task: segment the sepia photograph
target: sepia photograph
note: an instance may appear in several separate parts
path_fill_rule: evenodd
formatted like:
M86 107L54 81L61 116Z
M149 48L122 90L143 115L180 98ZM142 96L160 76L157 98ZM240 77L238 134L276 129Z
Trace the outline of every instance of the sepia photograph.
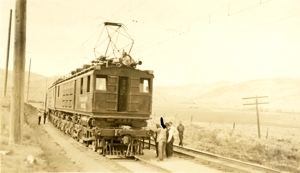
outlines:
M148 173L238 173L242 172L281 173L300 173L300 0L84 0L1 0L0 5L1 30L0 87L0 149L0 173L51 172Z

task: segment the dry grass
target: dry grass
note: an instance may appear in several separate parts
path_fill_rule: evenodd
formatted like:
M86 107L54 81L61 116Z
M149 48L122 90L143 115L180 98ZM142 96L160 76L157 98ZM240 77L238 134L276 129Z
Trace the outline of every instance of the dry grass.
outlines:
M35 137L34 129L28 125L27 121L27 117L32 114L35 110L35 108L29 105L25 104L24 110L25 118L25 122L23 126L23 140L22 145L17 145L13 144L9 145L9 130L10 113L9 111L10 107L10 103L9 99L5 98L1 100L0 107L1 119L1 141L0 146L1 144L1 150L10 151L7 155L1 155L1 172L8 172L6 173L15 172L30 172L43 171L47 170L47 163L45 160L44 152L41 148L39 144L36 135ZM34 164L30 164L26 159L28 155L32 155L35 159Z
M236 124L233 130L233 124L225 123L210 123L183 121L185 126L184 139L183 141L185 146L218 154L223 156L259 164L283 171L294 172L300 172L300 132L299 128L278 127L268 126L270 127L261 126L261 138L257 138L257 126L249 124ZM179 120L174 119L174 117L166 117L164 122L172 121L175 125L179 124ZM149 125L152 126L160 120L157 117L149 121ZM178 144L178 135L175 139L175 144ZM267 133L267 128L268 130L268 136Z

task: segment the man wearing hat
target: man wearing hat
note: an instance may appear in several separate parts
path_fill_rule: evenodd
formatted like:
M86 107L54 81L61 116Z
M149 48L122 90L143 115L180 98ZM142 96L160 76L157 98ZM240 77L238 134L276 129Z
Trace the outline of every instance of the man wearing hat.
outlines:
M156 124L156 128L158 129L152 130L157 134L156 139L157 143L158 141L158 148L157 146L158 152L159 161L162 161L164 158L164 152L166 144L166 129L163 128L162 129L160 124Z
M41 117L41 111L39 111L38 114L38 125L40 125Z
M173 130L171 128L171 124L169 123L164 124L166 125L167 129L166 138L167 136L166 150L166 154L167 158L170 158L171 157L173 153L172 146L174 139L173 134Z

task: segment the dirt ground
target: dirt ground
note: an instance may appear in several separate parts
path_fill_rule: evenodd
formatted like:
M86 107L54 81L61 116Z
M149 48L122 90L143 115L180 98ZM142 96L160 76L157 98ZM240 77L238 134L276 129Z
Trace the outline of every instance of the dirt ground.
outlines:
M295 127L277 126L261 126L261 138L258 138L257 133L257 125L253 124L234 124L226 123L204 122L194 122L175 119L174 117L165 117L163 121L167 122L171 121L176 126L177 126L181 120L185 127L185 130L183 140L183 145L192 148L217 154L223 156L257 164L285 172L294 172L300 173L300 137L300 129ZM156 123L160 121L159 117L155 117L147 122L149 125L154 127ZM179 144L179 138L175 135L175 144Z
M7 155L0 154L1 164L1 173L20 172L124 172L121 167L104 157L100 156L69 137L64 135L61 131L53 127L52 123L46 121L46 124L38 125L37 113L39 108L43 108L41 104L25 104L25 123L23 127L23 141L22 145L8 145L10 106L8 99L3 99L0 104L1 126L1 143L0 151L9 151ZM183 120L186 130L184 138L184 145L193 148L212 152L217 154L263 165L286 172L300 172L300 166L299 162L300 158L299 138L300 132L299 128L275 127L267 127L261 126L263 139L257 139L256 125L246 124L237 124L233 130L232 124L220 123L191 123ZM166 121L172 121L176 126L180 121L171 117L166 117ZM26 160L30 154L34 157L35 161L32 165ZM158 117L149 121L149 125L159 122ZM179 140L175 137L175 144Z
M1 101L1 111L0 109L1 117L1 151L9 151L9 153L5 155L1 154L1 173L22 172L124 172L121 167L113 163L108 159L99 155L84 147L73 139L63 135L63 133L57 129L48 121L44 124L38 125L37 110L35 107L25 104L25 124L23 128L23 145L8 145L8 127L7 123L8 119L3 117L9 117L9 104L5 101ZM35 160L33 164L31 164L26 160L29 155L33 156ZM39 107L41 105L34 105Z

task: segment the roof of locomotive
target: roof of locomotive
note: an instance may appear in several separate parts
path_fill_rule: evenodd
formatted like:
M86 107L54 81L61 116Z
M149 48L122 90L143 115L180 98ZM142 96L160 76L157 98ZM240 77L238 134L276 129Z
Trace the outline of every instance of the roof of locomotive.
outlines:
M95 64L93 65L83 65L83 67L82 68L78 68L70 73L66 75L61 77L55 81L49 89L58 84L62 83L78 76L80 76L86 74L91 71L98 70L100 71L104 69L114 68L118 67L117 68L129 69L138 71L143 72L147 72L147 73L152 75L154 74L153 70L142 70L131 67L129 67L123 66L119 67L115 65L99 64Z
M81 76L86 74L90 71L97 70L108 69L112 67L116 67L125 69L130 69L134 70L147 72L149 74L153 75L153 71L151 70L141 70L135 68L143 63L140 60L136 61L131 57L130 52L132 48L134 42L132 38L128 35L126 31L123 34L121 32L125 30L119 30L122 28L124 29L124 25L120 23L104 22L105 27L109 26L109 28L113 29L113 33L107 32L107 38L103 38L109 41L107 46L105 46L106 50L105 54L100 54L100 57L98 52L103 52L101 51L96 51L96 48L94 48L96 59L92 61L91 60L91 64L85 64L82 68L78 68L70 73L60 78L54 82L50 88L51 88L56 85L62 83L78 76ZM119 47L119 45L117 46L117 38L114 42L112 38L113 37L119 38L119 36L125 36L125 38L129 39L130 44L131 46L129 50L125 51L125 47L127 50L127 46L123 47ZM112 49L113 49L112 54L108 54L107 50L110 45ZM103 43L106 43L103 41L97 40L101 42L100 43L97 47ZM109 38L111 39L106 39Z

